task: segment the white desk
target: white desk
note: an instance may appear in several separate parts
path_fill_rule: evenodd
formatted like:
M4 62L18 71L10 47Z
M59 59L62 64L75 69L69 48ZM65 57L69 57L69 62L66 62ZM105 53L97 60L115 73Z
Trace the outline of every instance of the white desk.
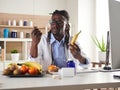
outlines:
M33 78L10 78L6 76L0 75L0 90L79 90L95 88L103 88L107 87L105 88L111 87L115 88L116 87L120 87L120 79L115 79L114 80L113 75L115 72L94 72L92 73L83 73L79 74L74 77L67 77L60 79L62 80L57 79L53 79L50 75L40 78L41 77ZM120 75L120 72L116 72L119 73Z

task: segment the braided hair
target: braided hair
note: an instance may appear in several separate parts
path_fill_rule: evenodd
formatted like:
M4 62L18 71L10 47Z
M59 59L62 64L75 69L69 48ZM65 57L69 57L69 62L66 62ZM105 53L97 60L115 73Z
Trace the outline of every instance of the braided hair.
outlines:
M63 16L64 18L65 16L65 20L66 18L68 22L69 20L69 15L67 11L65 10L55 10L52 14L52 16L58 14ZM70 34L69 36L69 30L65 31L66 34L65 39L65 43L68 49L69 38ZM49 42L50 42L51 34L51 29L48 33L47 40Z

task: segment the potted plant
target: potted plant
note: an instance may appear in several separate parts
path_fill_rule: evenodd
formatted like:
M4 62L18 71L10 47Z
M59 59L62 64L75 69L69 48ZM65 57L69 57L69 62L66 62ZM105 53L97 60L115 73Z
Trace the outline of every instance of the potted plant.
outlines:
M106 59L106 44L104 39L102 35L102 40L100 42L96 36L94 37L92 37L92 39L93 41L100 51L98 53L98 58L100 62L104 62Z
M17 49L13 49L11 52L11 59L14 61L18 61L19 59L19 54Z

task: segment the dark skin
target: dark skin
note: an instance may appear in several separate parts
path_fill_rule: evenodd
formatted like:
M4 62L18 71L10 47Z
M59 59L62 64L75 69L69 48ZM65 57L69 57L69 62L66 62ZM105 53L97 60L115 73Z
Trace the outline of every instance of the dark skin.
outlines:
M64 24L64 20L63 16L59 14L56 14L52 16L53 23L52 21L51 26L51 34L52 32L56 40L61 41L64 36L64 34L67 35L69 35L69 25L67 22L66 27L64 32L63 28ZM40 41L42 34L38 29L34 29L31 34L32 39L32 43L30 53L32 57L36 58L38 55L38 47L37 46ZM69 47L71 52L74 57L75 58L81 62L79 63L81 63L85 64L86 62L86 58L81 55L81 51L77 44L74 43L72 46L70 43Z

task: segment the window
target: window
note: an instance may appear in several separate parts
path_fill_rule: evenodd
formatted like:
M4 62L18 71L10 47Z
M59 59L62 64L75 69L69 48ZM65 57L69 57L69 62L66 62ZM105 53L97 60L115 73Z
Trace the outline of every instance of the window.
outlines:
M104 38L106 38L107 32L109 29L109 20L108 5L108 0L79 0L78 3L78 30L81 30L82 32L79 38L79 40L83 49L88 56L89 57L90 57L92 61L97 61L98 59L98 52L97 54L98 50L97 47L96 47L91 38L91 35L95 35L99 38L101 39L101 38L103 34Z

